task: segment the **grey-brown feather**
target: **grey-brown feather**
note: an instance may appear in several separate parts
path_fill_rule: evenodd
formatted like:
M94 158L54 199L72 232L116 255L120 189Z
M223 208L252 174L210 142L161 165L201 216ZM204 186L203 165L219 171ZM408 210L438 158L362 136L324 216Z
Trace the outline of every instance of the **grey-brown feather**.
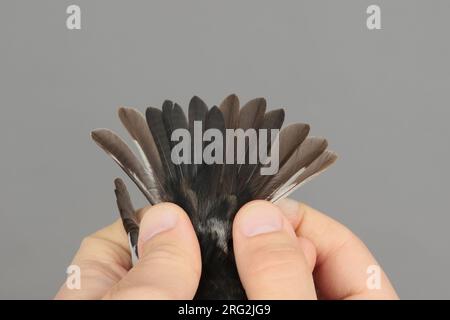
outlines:
M157 147L143 115L137 110L133 108L129 108L121 107L118 112L119 117L122 123L129 133L131 137L135 140L135 142L144 154L149 167L150 175L154 176L160 192L164 192L164 183L163 185L164 177L160 156Z
M139 223L135 214L135 210L133 206L127 189L124 183L119 177L114 180L115 188L116 201L122 222L125 230L129 237L131 243L131 247L137 248L137 244L139 232Z
M259 194L261 198L265 199L278 190L288 179L313 162L327 147L327 142L324 138L309 137L301 144L300 144L281 168L278 173L274 176L265 184L263 186Z
M123 140L113 132L107 129L96 129L91 134L92 139L108 154L115 160L128 176L132 179L149 201L151 203L158 203L159 195L158 189L149 173L137 158L135 155Z

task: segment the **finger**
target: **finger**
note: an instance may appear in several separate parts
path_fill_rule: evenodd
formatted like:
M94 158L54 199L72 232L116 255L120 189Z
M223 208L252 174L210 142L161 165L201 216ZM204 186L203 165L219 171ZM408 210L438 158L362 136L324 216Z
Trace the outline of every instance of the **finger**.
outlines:
M311 271L302 249L302 245L297 238L292 227L287 219L282 214L279 208L266 201L253 201L241 208L235 218L233 225L233 243L237 266L240 278L249 299L315 299L316 297Z
M298 241L305 255L308 265L310 268L311 272L313 271L316 261L316 251L314 245L309 239L299 236L298 237ZM300 216L297 214L289 214L289 212L282 212L285 217L289 222L294 229L295 230L299 224L300 222Z
M201 261L199 244L190 220L186 213L177 205L169 203L162 203L151 207L146 211L141 221L138 245L139 261L122 280L117 283L107 294L105 298L110 299L192 299L197 289L201 272Z
M67 280L61 287L54 299L100 299L115 284L125 275L130 267L130 256L127 237L120 220L118 220L111 225L100 230L84 239L68 270L71 270ZM78 283L71 282L78 281Z
M289 199L284 199L277 204L286 215L293 221L298 221L295 225L296 234L310 240L316 249L317 259L314 276L319 298L328 299L353 299L357 298L370 299L394 299L398 297L388 278L368 249L349 229L323 214L305 205Z
M302 251L304 255L308 266L311 273L313 272L316 262L316 250L312 242L308 239L302 236L298 237L298 242Z

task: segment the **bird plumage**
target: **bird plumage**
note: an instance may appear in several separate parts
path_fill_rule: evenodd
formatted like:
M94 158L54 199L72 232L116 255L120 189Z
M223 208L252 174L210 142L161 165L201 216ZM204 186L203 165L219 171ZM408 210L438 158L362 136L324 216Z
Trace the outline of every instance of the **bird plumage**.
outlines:
M275 202L287 196L304 183L330 166L336 159L336 154L327 150L327 141L322 138L308 137L310 125L298 123L283 128L275 138L269 129L281 129L285 115L283 108L266 112L266 100L262 98L252 99L241 108L238 97L233 94L225 98L219 106L210 108L196 95L190 100L187 118L179 105L168 100L164 101L162 109L148 107L144 116L134 108L119 108L119 117L135 143L142 161L133 152L122 139L110 130L98 129L92 132L92 139L118 163L145 196L151 204L168 201L176 203L186 211L191 220L200 243L202 258L202 275L195 299L245 299L245 292L239 279L232 248L232 222L237 211L250 200L263 199ZM268 155L279 150L279 171L274 175L262 175L260 169L265 165L261 163L249 163L249 159L258 153L258 144L247 144L240 154L236 154L236 146L226 138L226 129L256 129L256 140L267 139ZM124 182L118 178L114 181L117 204L122 221L129 238L132 255L138 257L137 246L139 222ZM222 154L214 154L224 161L209 164L195 160L202 156L202 150L211 146L212 141L202 141L201 147L194 143L194 122L201 122L203 130L216 129L224 137L222 143ZM171 139L173 131L184 128L191 135L189 163L174 163L170 151L177 144ZM225 161L231 152L233 163ZM260 134L259 129L266 129L268 134ZM238 161L244 159L244 164Z

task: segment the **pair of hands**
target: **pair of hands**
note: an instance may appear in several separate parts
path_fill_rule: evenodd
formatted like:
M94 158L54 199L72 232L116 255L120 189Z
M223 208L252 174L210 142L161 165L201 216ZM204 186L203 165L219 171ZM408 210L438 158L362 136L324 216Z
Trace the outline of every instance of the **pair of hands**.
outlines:
M249 299L397 299L397 295L388 279L364 244L344 226L314 209L286 198L275 205L265 201L253 201L241 208L235 218L233 225L233 246L240 278ZM80 267L80 289L69 289L65 283L55 297L59 299L192 299L197 289L201 273L201 260L199 244L189 218L181 208L171 203L164 203L140 210L141 221L138 248L140 258L137 264L131 268L127 237L119 220L113 224L85 238L72 263ZM374 275L380 283L375 287L368 286L369 270L379 271L379 275Z

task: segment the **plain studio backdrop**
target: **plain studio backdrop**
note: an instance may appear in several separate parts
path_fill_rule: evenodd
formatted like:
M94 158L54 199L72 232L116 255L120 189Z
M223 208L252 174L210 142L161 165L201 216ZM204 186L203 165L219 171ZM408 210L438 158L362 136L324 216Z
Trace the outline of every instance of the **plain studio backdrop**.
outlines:
M258 95L266 97L270 108L285 107L287 122L306 122L312 125L312 134L327 137L331 148L340 155L336 164L324 174L295 192L293 197L321 210L351 228L370 248L389 276L402 298L450 298L450 220L449 209L450 153L449 104L450 82L449 1L360 1L260 1L110 1L34 1L2 0L0 9L0 298L52 298L65 278L65 271L82 238L118 218L113 191L113 178L124 174L91 140L89 134L92 128L107 127L126 137L116 114L117 107L123 105L144 109L148 106L159 106L167 97L186 107L192 95L199 95L210 105L219 103L228 94L237 93L242 103ZM371 3L381 6L382 30L368 30L366 9ZM71 3L81 6L81 30L67 30L66 9ZM127 178L135 201L141 205L146 203Z

